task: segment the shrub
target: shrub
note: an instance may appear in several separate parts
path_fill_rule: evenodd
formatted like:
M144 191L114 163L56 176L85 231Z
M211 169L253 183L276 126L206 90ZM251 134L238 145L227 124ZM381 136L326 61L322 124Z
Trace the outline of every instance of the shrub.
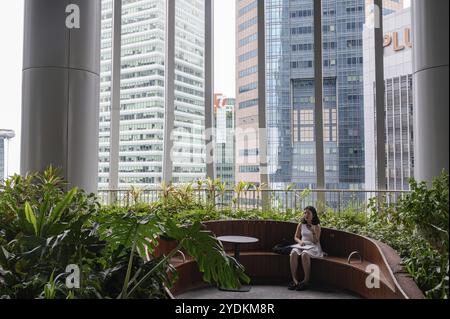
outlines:
M198 263L206 281L216 283L225 288L235 288L249 280L240 264L225 253L221 244L211 233L203 231L200 222L180 226L171 216L184 208L179 197L164 197L163 202L152 205L137 204L126 208L116 208L101 209L95 196L76 189L66 190L67 185L52 167L41 174L32 174L25 177L15 176L0 186L0 297L25 299L38 298L60 299L65 298L168 298L165 289L172 286L177 277L169 263L171 257L180 249L185 249ZM152 253L158 243L157 238L164 234L178 241L178 247L167 255L155 258ZM68 289L64 283L67 276L66 267L72 264L79 265L81 289ZM194 201L190 207L196 207Z
M82 271L88 271L92 261L95 257L102 245L97 236L92 232L90 218L99 206L94 196L76 189L65 192L66 185L53 168L49 168L42 175L32 174L25 177L15 176L5 182L0 191L0 295L11 298L67 297L70 291L60 284L65 278L64 274L66 266L70 264L84 265Z

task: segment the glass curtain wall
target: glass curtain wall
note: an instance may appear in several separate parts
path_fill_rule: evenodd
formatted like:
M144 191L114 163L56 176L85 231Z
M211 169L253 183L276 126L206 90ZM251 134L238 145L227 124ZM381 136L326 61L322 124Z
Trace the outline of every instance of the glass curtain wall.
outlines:
M138 1L134 0L122 0L122 21L120 107L119 179L119 188L128 188L132 185L161 183L162 174L163 133L164 119L164 84L165 20L165 1L161 0Z
M113 9L113 0L102 0L101 27L101 74L99 118L99 170L99 189L107 189L109 185L110 141L111 106L112 62L112 43Z
M150 187L160 184L163 178L165 91L166 0L122 0L120 99L120 129L118 183L119 189L127 189L133 186ZM173 182L178 183L204 178L206 174L204 136L204 34L204 0L176 0L175 52L175 110L173 157ZM110 172L110 124L111 116L112 14L113 0L102 0L102 65L101 82L99 172L99 189L108 189Z
M205 0L176 0L175 59L175 120L173 136L174 140L173 159L173 183L184 183L206 178L206 149L204 137L205 129Z
M295 184L297 188L316 188L317 183L315 137L314 129L316 122L314 117L315 99L314 46L314 5L312 0L266 0L266 48L267 68L266 73L267 101L268 145L270 185L275 188L282 188L291 183ZM362 30L365 13L365 5L363 0L322 0L322 13L323 118L326 189L362 189L364 184L364 149L363 94L362 80L363 72L362 43Z

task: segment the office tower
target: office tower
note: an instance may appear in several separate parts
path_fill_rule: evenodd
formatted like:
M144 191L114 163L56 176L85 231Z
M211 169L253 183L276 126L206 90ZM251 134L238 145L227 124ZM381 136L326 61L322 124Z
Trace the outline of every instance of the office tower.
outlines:
M221 179L221 181L226 183L228 188L232 188L235 184L235 151L234 128L234 117L235 99L227 97L221 94L215 94L214 103L214 127L216 130L216 138L215 153L216 177Z
M261 184L258 134L259 124L258 103L259 105L258 92L258 17L258 0L236 0L236 80L236 104L235 108L236 124L236 182L243 181L251 182Z
M363 37L364 49L364 88L365 110L365 143L366 189L372 189L385 188L389 190L409 190L409 179L414 176L414 159L413 102L412 57L411 10L407 8L384 17L383 25L384 37L384 65L385 87L386 133L386 185L377 185L376 159L376 109L374 105L374 84L375 75L374 54L374 34L370 27L365 28Z
M14 138L15 134L13 131L0 129L0 181L8 176L8 144L10 139Z
M163 172L163 153L165 97L165 40L166 0L151 0L139 1L123 0L122 5L121 78L120 107L119 183L119 188L127 188L132 185L150 186L161 183ZM205 117L204 98L205 8L204 0L176 0L175 52L175 106L173 140L173 183L179 183L206 178L206 148L204 140ZM112 0L102 0L102 44L100 121L99 188L108 188L110 168L111 73Z
M315 87L314 64L314 31L313 27L314 11L312 0L296 0L283 2L268 0L266 4L266 66L268 145L269 179L272 187L280 188L294 182L298 188L317 187L314 127ZM362 189L364 184L363 78L362 33L365 17L365 0L349 1L323 0L322 4L323 68L323 115L326 188Z

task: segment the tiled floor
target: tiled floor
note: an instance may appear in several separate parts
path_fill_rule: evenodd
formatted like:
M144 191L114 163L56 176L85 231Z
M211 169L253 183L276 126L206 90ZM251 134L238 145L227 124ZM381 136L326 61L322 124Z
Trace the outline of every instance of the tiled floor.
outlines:
M359 299L360 297L349 292L340 290L334 287L313 285L307 291L289 291L286 286L252 286L250 292L228 292L220 291L215 288L205 288L191 291L181 295L177 296L177 299Z

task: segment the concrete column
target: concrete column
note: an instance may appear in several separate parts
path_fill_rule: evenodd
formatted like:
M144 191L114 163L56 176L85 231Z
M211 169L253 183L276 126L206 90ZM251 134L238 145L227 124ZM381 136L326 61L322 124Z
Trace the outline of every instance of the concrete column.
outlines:
M375 13L374 39L375 43L375 76L376 94L375 98L376 102L376 162L377 186L378 190L385 190L387 185L386 182L386 121L385 98L384 62L384 48L383 43L384 39L383 28L383 17L381 13L383 12L383 0L375 0L375 4L376 8ZM381 199L382 194L380 194Z
M439 176L443 169L449 172L449 57L449 22L448 18L449 6L449 0L413 0L412 5L413 58L413 70L415 117L414 133L415 137L415 178L420 181L431 181L433 177Z
M205 0L205 125L206 133L207 167L207 177L213 180L216 178L215 166L216 160L214 135L212 134L214 121L213 118L214 88L214 0Z
M50 165L60 168L70 187L76 186L95 193L98 183L98 143L100 58L101 0L25 0L22 112L21 174L29 172L42 171ZM76 4L80 10L80 29L69 29L66 25L66 18L71 14L65 12L68 4Z
M314 0L314 66L315 74L314 78L315 88L315 110L314 114L315 120L315 131L316 159L317 189L321 190L325 189L325 163L323 133L323 66L322 29L322 0ZM325 193L319 193L319 199L324 205L325 201Z
M325 164L323 126L323 53L322 18L322 0L314 0L314 68L315 104L314 115L315 125L314 129L316 152L316 177L317 183L316 189L322 190L326 189L325 178ZM319 211L323 211L325 208L325 202L326 200L324 192L319 192L317 196L317 207Z
M111 81L111 104L110 137L110 161L109 184L109 190L117 190L119 187L119 172L120 150L120 122L121 100L120 96L121 86L121 42L122 20L122 0L113 0L113 8L112 49L112 58ZM115 202L117 193L113 193L113 202Z
M259 144L259 148L260 182L262 186L262 207L264 211L267 208L269 203L269 195L267 191L269 187L268 167L267 158L267 134L266 111L266 55L265 45L266 41L265 32L265 0L258 0L257 8L258 28L258 110L259 132L258 136Z
M163 168L163 180L167 185L172 183L173 164L172 155L173 144L174 145L172 136L174 129L175 113L175 34L176 0L166 0L166 12L165 35L165 111L164 115L165 119L164 126L164 145Z

